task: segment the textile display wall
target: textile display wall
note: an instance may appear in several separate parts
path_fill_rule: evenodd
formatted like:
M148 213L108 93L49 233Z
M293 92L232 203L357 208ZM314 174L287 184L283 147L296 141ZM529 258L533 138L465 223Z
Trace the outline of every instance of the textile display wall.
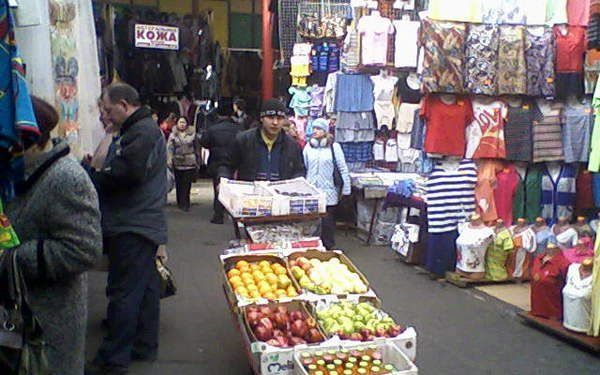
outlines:
M328 119L353 171L380 169L421 174L427 177L425 198L428 208L427 269L438 276L455 270L465 277L485 277L492 280L513 279L538 281L552 262L562 273L561 289L569 281L567 268L594 256L593 238L597 229L600 198L600 121L596 115L600 104L598 81L600 2L587 0L462 0L398 1L351 1L345 17L325 16L317 20L299 11L296 27L301 39L294 45L290 60L292 120L305 140L311 135L311 120L322 116ZM591 322L600 319L599 297L585 327L565 321L567 328L592 333ZM596 266L596 294L600 294L600 267ZM561 292L553 301L562 304ZM544 286L535 290L549 292ZM325 38L322 30L331 30Z

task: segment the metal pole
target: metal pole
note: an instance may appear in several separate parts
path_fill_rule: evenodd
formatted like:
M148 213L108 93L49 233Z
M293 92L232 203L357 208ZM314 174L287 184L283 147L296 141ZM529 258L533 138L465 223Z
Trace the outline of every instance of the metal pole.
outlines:
M262 0L262 41L261 45L263 53L262 66L262 96L263 100L270 99L273 95L273 73L272 69L273 63L273 52L271 40L272 39L271 30L272 32L271 23L271 13L269 12L270 0Z

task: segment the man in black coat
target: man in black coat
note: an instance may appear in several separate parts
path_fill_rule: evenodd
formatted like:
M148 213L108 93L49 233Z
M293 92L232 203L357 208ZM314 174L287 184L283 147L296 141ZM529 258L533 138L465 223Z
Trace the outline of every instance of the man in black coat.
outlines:
M107 86L102 97L102 103L109 120L118 128L119 132L102 168L98 170L90 170L90 176L99 193L105 249L109 259L109 268L107 293L109 300L107 313L108 333L93 363L86 367L86 375L103 374L115 375L126 373L131 359L154 360L157 354L160 305L160 282L155 263L158 246L167 243L167 225L165 211L167 188L166 146L164 138L149 109L141 106L138 92L132 87L122 82Z
M210 127L202 136L200 142L201 146L209 150L210 154L208 161L207 173L213 178L214 198L213 207L214 213L210 223L217 224L223 224L224 220L224 207L218 200L218 191L217 189L219 181L218 170L220 166L227 162L227 155L235 138L240 131L243 130L242 125L237 124L227 119L222 119Z
M257 127L238 134L233 142L227 155L227 161L219 169L218 176L231 178L235 176L238 180L251 181L263 180L270 181L284 180L305 176L306 173L301 149L296 141L282 131L286 118L286 109L282 102L275 99L270 99L263 103L260 115L261 125Z

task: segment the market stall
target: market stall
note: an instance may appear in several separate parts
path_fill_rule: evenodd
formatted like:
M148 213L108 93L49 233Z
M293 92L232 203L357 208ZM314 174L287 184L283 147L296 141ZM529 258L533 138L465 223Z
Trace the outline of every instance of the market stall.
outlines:
M311 122L320 117L327 118L352 172L388 174L393 180L387 185L372 181L374 176L353 179L359 232L364 232L367 242L390 243L395 248L414 249L409 262L422 264L433 277L448 277L457 284L465 286L485 283L536 282L536 264L545 256L549 244L556 245L572 264L579 264L587 258L598 258L594 226L600 206L600 164L595 140L599 135L598 105L598 31L600 9L594 1L561 0L521 1L380 0L345 2L346 12L340 3L300 1L294 9L296 30L289 30L289 20L280 20L287 26L282 55L291 68L290 107L298 134L311 136ZM593 329L586 331L593 336L600 335L600 276L600 265L597 259L589 276ZM390 207L420 209L412 215L390 211ZM394 172L415 174L424 181L404 176L393 176ZM421 202L410 187L422 186ZM280 1L280 9L291 2ZM567 271L561 277L564 284L567 280ZM562 299L559 292L552 299Z

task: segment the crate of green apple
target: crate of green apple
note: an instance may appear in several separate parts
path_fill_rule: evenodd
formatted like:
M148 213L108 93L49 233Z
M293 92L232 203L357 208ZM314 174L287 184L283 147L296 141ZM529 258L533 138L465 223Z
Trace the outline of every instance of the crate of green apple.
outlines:
M253 305L247 306L243 309L244 319L246 323L246 327L250 335L250 339L255 342L262 342L268 345L280 348L291 348L297 345L315 344L323 342L326 338L325 334L318 325L314 316L312 316L306 303L299 301L293 301L285 303L262 305Z
M369 284L364 276L350 260L340 251L326 251L308 250L308 251L289 253L288 260L288 264L294 278L303 289L318 295L337 295L364 294L369 291Z
M399 325L386 313L380 307L380 302L375 298L364 297L356 301L318 301L314 307L314 312L317 318L318 323L328 337L337 336L342 340L365 341L372 341L378 338L395 338L406 330L406 327Z

